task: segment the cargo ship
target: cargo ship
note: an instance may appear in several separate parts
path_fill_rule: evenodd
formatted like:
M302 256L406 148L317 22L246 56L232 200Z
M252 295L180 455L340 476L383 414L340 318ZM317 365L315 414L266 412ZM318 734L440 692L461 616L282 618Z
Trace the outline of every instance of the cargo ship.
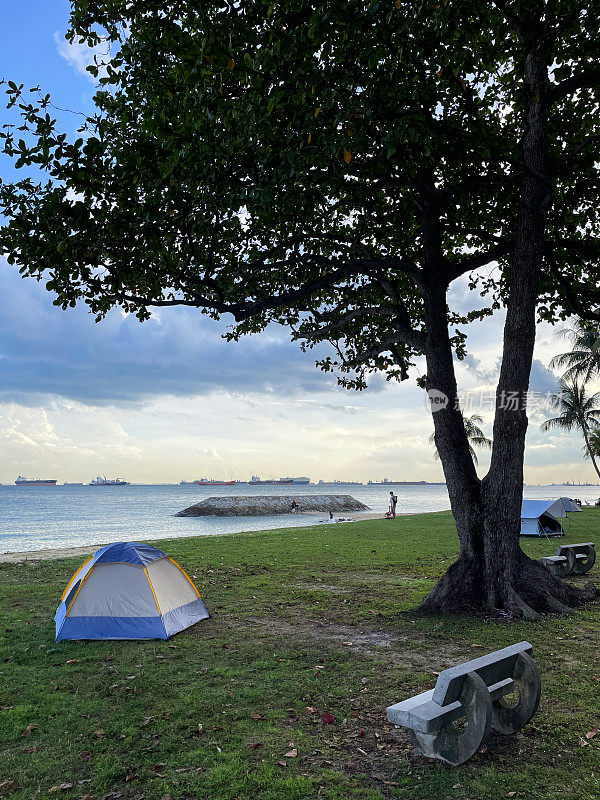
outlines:
M106 476L98 476L89 483L90 486L119 486L130 485L130 483L121 478L107 479Z
M339 480L327 481L319 480L317 485L323 485L346 486L362 486L363 484L362 482L354 481L345 481Z
M423 480L419 481L391 481L384 477L383 481L373 481L369 480L367 485L372 486L407 485L413 486L432 485L446 485L442 482L431 482Z
M192 483L202 486L228 486L235 485L235 480L227 481L212 480L212 479L203 478Z
M55 486L57 483L57 479L29 479L22 476L18 476L14 483L19 486Z
M249 482L250 485L305 485L310 484L310 478L305 476L297 477L282 477L278 479L270 479L262 480L257 476L252 476Z

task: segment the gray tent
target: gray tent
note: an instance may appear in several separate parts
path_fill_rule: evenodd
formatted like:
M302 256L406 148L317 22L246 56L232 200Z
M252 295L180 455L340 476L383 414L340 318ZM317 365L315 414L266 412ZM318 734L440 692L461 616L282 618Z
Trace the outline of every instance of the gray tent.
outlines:
M521 527L520 536L536 536L540 537L563 536L564 532L560 519L567 516L561 500L523 500L521 512Z
M573 499L565 497L558 498L563 506L565 512L581 512L582 509Z

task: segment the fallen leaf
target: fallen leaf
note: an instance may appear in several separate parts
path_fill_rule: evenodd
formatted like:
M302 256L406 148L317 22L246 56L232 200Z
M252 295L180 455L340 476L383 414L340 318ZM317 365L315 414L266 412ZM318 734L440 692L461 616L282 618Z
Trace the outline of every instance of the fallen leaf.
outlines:
M35 747L26 747L22 749L22 752L26 754L29 754L37 751L37 747L33 746Z
M364 728L361 728L359 735L362 737L366 736L366 732Z
M285 758L293 758L297 757L298 753L297 749L295 748L294 748L285 754Z
M26 727L22 734L23 737L28 736L30 735L32 731L39 728L39 725L35 723L31 723L26 726Z
M89 761L90 757L90 752L86 750L84 750L78 754L83 760L85 762Z
M48 789L48 793L54 793L58 791L60 787L58 785L54 785Z
M80 663L81 660L79 659L71 659L69 660L68 660L64 663L69 664Z
M344 150L344 161L348 164L349 164L352 158L352 155L348 150Z
M483 645L479 644L472 644L471 646L474 648L483 648Z
M252 742L254 743L249 743L246 745L248 749L254 750L263 747L263 743L261 742Z
M334 724L335 720L334 719L330 713L326 711L321 714L321 719L323 723L328 724Z
M64 782L66 783L61 783L59 787L61 791L67 791L73 788L73 783L72 783Z
M452 786L453 789L461 788L461 784L459 783L457 783Z
M511 798L515 796L516 795L516 791L512 791L505 795L509 798Z
M233 59L229 58L228 58L227 62L227 66L229 70L233 70L235 66L235 62Z
M279 760L277 763L278 765L282 767L286 767L287 766L287 762L283 760Z
M126 782L129 782L135 779L136 777L136 773L131 772L125 777Z
M105 733L104 729L95 729L92 734L95 738L99 738L104 737Z
M314 707L306 706L304 710L304 713L307 714L311 714L316 713L316 708Z
M589 745L589 741L580 736L579 739L579 745L580 747L584 747Z
M586 733L585 735L588 740L593 738L594 737L598 734L599 730L597 727L596 727Z
M250 718L256 720L264 720L264 717L259 713L253 710L250 714Z

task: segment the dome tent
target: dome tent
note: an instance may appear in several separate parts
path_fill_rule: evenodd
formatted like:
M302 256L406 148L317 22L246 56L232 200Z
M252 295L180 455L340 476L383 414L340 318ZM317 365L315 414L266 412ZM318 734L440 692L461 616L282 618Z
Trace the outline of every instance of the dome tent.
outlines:
M65 639L164 639L210 616L196 588L185 572L164 552L149 545L132 542L120 542L105 546L94 553L72 577L65 590L54 618L56 625L56 642Z

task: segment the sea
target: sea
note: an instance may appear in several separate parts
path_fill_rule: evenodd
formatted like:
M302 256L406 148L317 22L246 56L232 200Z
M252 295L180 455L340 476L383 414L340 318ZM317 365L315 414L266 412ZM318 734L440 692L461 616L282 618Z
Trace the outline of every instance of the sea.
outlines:
M298 514L252 517L176 517L177 512L210 496L271 495L326 494L349 494L383 516L388 508L390 489L398 495L397 513L413 513L439 511L450 508L445 484L387 486L383 485L359 485L255 486L247 485L202 487L195 485L132 485L123 486L58 485L53 487L0 485L0 553L19 552L104 544L117 541L205 536L257 530L313 525L326 518L327 514ZM600 486L553 485L524 487L524 497L549 499L565 496L594 502L600 494ZM354 512L351 517L361 517Z

